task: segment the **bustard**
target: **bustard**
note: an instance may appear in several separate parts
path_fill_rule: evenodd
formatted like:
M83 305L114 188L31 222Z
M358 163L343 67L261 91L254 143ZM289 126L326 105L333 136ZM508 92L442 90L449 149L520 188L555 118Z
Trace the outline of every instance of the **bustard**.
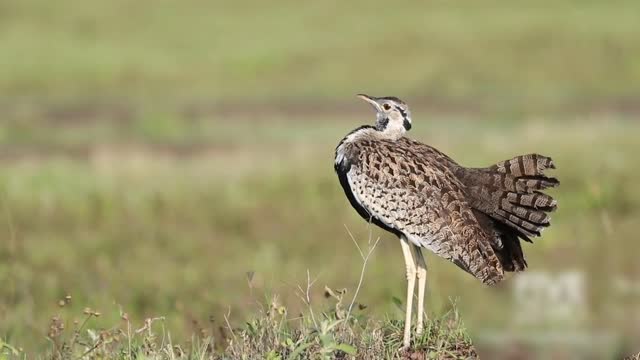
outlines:
M548 213L556 209L556 200L540 191L559 184L557 179L545 176L544 170L555 167L551 158L536 154L522 155L485 168L465 168L437 149L404 136L412 126L410 112L406 103L395 97L376 97L357 95L372 105L377 113L375 126L364 125L354 130L341 140L335 151L335 169L347 197L351 204L362 217L399 237L406 265L407 287L406 312L403 346L409 348L414 288L416 279L418 283L418 307L416 333L422 334L427 267L421 249L425 248L457 265L486 284L492 285L504 279L504 271L522 271L527 265L520 244L520 239L531 242L530 237L539 236L542 230L550 225Z

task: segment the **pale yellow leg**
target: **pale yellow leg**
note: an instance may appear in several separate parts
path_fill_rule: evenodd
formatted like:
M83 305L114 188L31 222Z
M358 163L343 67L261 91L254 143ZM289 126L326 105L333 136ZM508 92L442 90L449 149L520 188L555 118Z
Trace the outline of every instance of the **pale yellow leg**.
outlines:
M411 246L406 238L403 235L400 240L406 266L407 287L406 310L405 324L403 342L403 348L409 348L411 337L411 325L413 301L413 297L416 275L416 268L414 259L412 253Z
M424 305L424 298L426 286L426 280L427 272L426 263L420 247L413 245L415 255L416 265L416 275L418 282L418 292L417 323L416 334L421 335L423 331L424 325L423 315L425 314Z

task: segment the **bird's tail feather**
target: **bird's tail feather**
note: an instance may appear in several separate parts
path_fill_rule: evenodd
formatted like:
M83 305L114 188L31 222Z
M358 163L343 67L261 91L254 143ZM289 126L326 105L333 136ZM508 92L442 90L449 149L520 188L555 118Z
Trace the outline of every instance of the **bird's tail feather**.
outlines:
M464 169L461 177L468 189L468 194L471 204L474 209L487 215L494 222L485 226L485 230L497 233L498 241L494 247L506 270L522 270L526 265L520 246L518 237L530 242L531 237L539 236L544 228L550 226L550 218L549 213L555 210L557 206L557 201L541 191L559 185L559 181L555 178L545 175L545 170L556 168L551 158L536 154L527 154L500 162L487 168L471 169ZM504 262L513 262L513 267Z
M529 154L508 159L486 169L493 174L495 192L491 199L497 199L494 212L489 214L493 218L511 227L529 237L539 236L542 230L550 225L550 218L548 214L556 209L557 201L541 191L545 189L558 186L560 182L555 178L544 175L544 170L556 168L551 158L536 154Z

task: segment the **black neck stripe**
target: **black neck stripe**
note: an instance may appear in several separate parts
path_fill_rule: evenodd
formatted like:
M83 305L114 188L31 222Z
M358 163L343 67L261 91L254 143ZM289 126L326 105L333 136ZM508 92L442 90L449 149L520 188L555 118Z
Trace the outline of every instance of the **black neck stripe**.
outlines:
M407 114L401 107L397 106L396 105L396 109L400 112L404 119L407 119Z
M412 126L411 123L408 118L408 114L401 108L402 107L396 106L396 108L401 114L403 118L403 126L407 131L411 129Z
M404 118L403 125L403 126L407 131L411 129L412 125L411 124L407 119L408 118Z
M383 131L387 126L389 122L389 119L386 117L384 118L378 122L376 127L378 131Z

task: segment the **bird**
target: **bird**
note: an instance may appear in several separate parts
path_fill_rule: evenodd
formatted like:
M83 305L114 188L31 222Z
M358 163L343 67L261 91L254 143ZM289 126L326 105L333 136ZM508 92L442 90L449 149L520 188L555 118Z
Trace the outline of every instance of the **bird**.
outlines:
M521 247L521 241L532 242L531 238L540 236L543 229L550 225L549 213L557 209L557 201L542 190L560 185L556 178L545 175L545 170L556 168L551 158L534 153L514 157L487 167L475 168L461 166L450 157L433 147L405 136L412 127L411 111L405 102L394 96L380 97L358 94L359 98L370 104L376 112L375 125L363 125L350 132L340 141L335 150L334 168L348 201L362 218L399 237L406 268L407 291L405 319L402 349L410 348L412 311L416 280L418 284L416 335L421 335L424 329L424 298L426 286L427 268L422 248L450 261L485 284L493 285L503 280L506 272L520 272L528 266Z

